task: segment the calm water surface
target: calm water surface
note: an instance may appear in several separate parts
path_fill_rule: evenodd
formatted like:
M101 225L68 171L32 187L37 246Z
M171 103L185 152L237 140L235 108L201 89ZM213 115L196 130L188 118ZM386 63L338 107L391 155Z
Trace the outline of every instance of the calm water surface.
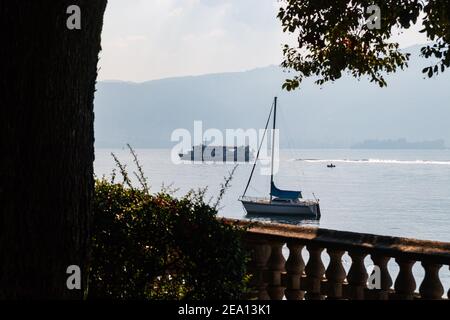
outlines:
M302 190L305 198L312 198L314 194L321 201L322 217L319 222L290 219L285 222L300 224L305 223L316 224L323 228L445 241L450 242L450 150L282 150L279 171L274 180L279 188ZM158 191L163 184L179 188L178 195L182 195L192 188L208 187L208 195L216 196L224 177L232 170L234 164L205 164L188 162L180 165L173 164L170 158L170 150L142 149L136 151L154 192ZM240 164L235 173L231 185L222 202L221 215L236 218L246 218L245 212L237 199L242 194L251 169L251 164ZM134 168L128 151L124 149L118 150L96 149L95 171L97 176L109 175L114 165L111 152L115 153L130 169ZM268 196L269 188L269 177L260 174L263 167L258 165L247 195L260 196ZM330 169L325 166L332 161L337 167Z

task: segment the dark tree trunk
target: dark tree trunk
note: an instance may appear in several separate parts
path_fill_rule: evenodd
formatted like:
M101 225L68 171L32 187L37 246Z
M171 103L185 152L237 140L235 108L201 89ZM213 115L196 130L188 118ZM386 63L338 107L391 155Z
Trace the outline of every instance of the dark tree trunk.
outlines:
M91 202L93 194L93 162L94 158L93 105L100 39L106 0L60 0L56 1L36 0L0 1L0 25L2 34L0 48L0 155L0 298L82 298L86 291L89 250L91 211ZM68 290L66 269L70 265L79 265L82 271L82 290ZM69 16L66 12L69 5L78 5L81 9L81 30L69 30L65 24Z

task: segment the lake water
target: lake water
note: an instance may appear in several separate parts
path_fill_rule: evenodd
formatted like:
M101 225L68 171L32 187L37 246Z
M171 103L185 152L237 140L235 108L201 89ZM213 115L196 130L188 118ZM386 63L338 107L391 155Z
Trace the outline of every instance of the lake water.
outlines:
M313 194L320 199L322 216L320 221L304 221L297 219L263 218L259 219L298 224L310 224L331 229L450 242L450 150L324 150L312 149L310 150L281 150L279 171L275 177L276 184L280 189L302 190L304 198L314 198ZM220 189L220 185L235 165L228 163L207 164L188 162L176 165L171 161L170 150L150 149L138 149L136 151L154 192L158 191L163 184L179 188L176 194L181 195L193 188L208 187L208 196L215 197ZM251 164L239 164L229 188L221 204L220 215L233 218L247 218L238 197L242 195L252 167ZM110 154L114 152L122 162L133 168L132 158L127 149L110 150L96 149L95 171L97 176L109 175L115 164ZM270 176L260 175L262 167L258 165L247 195L252 196L268 196ZM447 266L441 269L441 275L444 286L448 291L450 283L450 273ZM415 274L423 278L423 269L417 263L414 267ZM394 275L398 272L398 267L391 261L390 268ZM344 265L347 270L350 264L348 256L344 256ZM335 168L326 168L330 162L336 164Z
M283 189L302 190L304 198L313 198L313 194L320 199L322 216L319 222L290 219L284 222L299 224L316 224L323 228L417 238L450 242L450 150L281 150L279 171L275 178L277 186ZM176 195L182 195L192 188L202 188L208 186L208 196L217 196L222 180L235 167L232 163L205 164L188 162L177 165L171 161L170 150L150 149L136 150L154 192L158 191L163 184L180 188ZM245 212L238 198L242 194L248 179L253 164L239 164L221 205L220 214L227 217L238 218L245 218ZM96 149L95 172L97 176L110 174L114 164L111 154L113 151L123 163L127 163L129 168L133 170L132 158L127 149L110 150L104 149ZM268 196L270 176L261 175L262 166L257 166L247 196ZM331 162L337 167L330 170L326 165Z

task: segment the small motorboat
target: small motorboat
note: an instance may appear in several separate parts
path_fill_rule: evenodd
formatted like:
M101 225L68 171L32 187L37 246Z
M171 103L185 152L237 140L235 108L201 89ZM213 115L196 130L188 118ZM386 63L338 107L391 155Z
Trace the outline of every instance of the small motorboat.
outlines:
M330 168L335 168L336 166L335 165L331 163L332 164L328 164L327 167Z

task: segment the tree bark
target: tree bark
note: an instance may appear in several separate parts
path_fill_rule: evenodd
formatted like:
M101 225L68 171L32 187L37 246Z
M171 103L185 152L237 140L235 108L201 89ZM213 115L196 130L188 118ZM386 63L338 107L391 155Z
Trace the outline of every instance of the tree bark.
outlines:
M106 0L21 0L0 2L0 24L3 36L0 46L0 156L0 299L36 298L51 299L78 299L84 296L87 289L91 211L91 204L93 193L93 162L94 158L93 105L101 31ZM82 290L69 290L65 283L69 276L66 271L69 265L78 265L81 269ZM81 30L69 30L65 24L70 15L66 12L69 5L78 5L81 10Z

